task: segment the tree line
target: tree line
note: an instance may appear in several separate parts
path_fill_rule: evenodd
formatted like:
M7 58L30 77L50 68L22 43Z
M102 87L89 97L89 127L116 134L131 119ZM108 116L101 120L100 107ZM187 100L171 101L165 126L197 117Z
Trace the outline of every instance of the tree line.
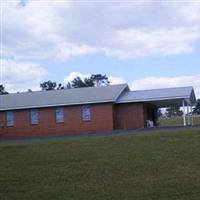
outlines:
M91 76L86 78L82 79L78 76L74 78L71 82L68 82L65 86L60 83L58 84L55 82L50 81L46 81L42 83L40 83L40 86L42 90L57 90L68 89L75 88L92 87L96 87L104 85L109 85L110 82L107 76L106 75L98 74L92 74Z
M80 79L82 78L78 76L74 78L71 82L69 82L65 85L64 85L61 83L57 83L53 81L45 81L41 83L40 84L41 91L42 90L47 90L45 91L54 90L60 90L76 88L91 87L95 87L109 85L110 83L109 79L108 79L107 75L97 74L92 74L91 76L83 79ZM8 94L8 93L5 89L5 88L2 83L0 86L0 95ZM30 89L28 89L28 92L32 92L32 90Z
M54 90L60 90L76 88L91 87L96 87L108 85L111 83L106 75L98 74L92 74L91 76L86 78L82 79L78 76L74 78L71 82L69 82L65 85L51 81L46 81L42 83L40 83L40 86L41 90L47 90L45 91ZM166 115L169 117L178 116L182 116L183 114L183 112L181 111L179 106L171 106L166 109ZM193 109L193 113L196 114L200 114L200 99L198 99L197 102L196 106ZM9 93L5 90L5 88L1 83L0 88L0 95L4 95ZM163 115L162 114L159 109L159 116ZM32 90L28 88L28 92L32 92Z

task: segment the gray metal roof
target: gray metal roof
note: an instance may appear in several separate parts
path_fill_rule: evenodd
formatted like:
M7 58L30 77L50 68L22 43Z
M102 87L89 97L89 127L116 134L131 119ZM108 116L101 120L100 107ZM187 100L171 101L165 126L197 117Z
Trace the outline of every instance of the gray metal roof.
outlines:
M193 104L197 101L196 100L194 92L193 87L189 86L190 87L165 88L163 89L141 90L137 91L131 91L126 93L118 99L116 103L120 103L139 102L146 102L154 104L158 106L168 106L174 104L182 105L182 101L183 99L187 101L189 102L187 103Z
M120 95L124 90L128 88L128 84L118 84L120 85L116 85L97 87L93 87L81 88L61 90L45 91L30 92L20 93L16 93L5 95L0 95L0 110L7 110L22 109L31 108L48 107L55 106L74 105L98 103L111 102L115 102Z
M194 91L192 86L186 87L172 88L158 89L148 90L130 91L127 84L119 84L121 85L116 85L97 87L93 87L72 89L62 90L44 91L30 92L20 93L16 93L5 95L0 95L0 111L9 110L21 109L34 108L49 107L58 106L77 105L84 104L103 103L110 102L116 103L147 102L162 107L170 106L171 105L176 104L181 106L183 99L190 104L195 104L196 100Z

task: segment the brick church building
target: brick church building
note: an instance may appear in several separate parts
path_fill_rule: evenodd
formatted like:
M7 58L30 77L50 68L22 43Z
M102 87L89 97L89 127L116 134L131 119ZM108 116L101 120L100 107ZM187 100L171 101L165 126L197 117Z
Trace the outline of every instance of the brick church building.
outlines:
M160 89L151 90L131 91L127 84L122 84L118 85L114 85L97 87L80 88L61 90L15 93L4 95L0 95L0 137L36 136L75 134L99 132L111 131L117 129L128 129L143 128L149 125L149 121L156 126L157 118L157 109L160 107L166 107L172 105L180 105L185 111L185 105L188 111L196 101L194 91L192 87L187 87ZM186 119L186 112L184 112L183 120L185 125L189 124L189 120Z

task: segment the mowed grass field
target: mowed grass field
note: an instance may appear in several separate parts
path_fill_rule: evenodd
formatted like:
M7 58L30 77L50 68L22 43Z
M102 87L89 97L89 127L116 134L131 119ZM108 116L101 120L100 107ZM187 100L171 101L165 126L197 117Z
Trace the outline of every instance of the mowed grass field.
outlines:
M173 117L169 118L160 118L159 121L159 126L170 126L183 125L183 118L181 117ZM200 125L200 115L196 116L195 117L194 115L193 120L194 125Z
M123 136L95 137L85 137L77 139L58 139L6 142L0 143L0 200L112 200L200 200L200 129L194 128L185 130L169 131L141 132L137 134L128 134Z

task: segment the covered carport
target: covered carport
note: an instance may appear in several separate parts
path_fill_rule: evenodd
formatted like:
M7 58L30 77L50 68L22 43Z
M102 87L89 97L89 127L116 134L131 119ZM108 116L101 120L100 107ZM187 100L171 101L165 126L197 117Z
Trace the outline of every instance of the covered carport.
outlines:
M190 86L188 87L166 88L162 89L142 90L136 91L132 91L128 92L118 99L117 103L142 103L144 106L144 112L147 107L150 111L152 108L152 119L158 118L158 113L154 111L156 110L154 109L162 108L166 108L175 105L181 107L182 107L183 115L183 124L184 126L189 125L193 125L193 121L192 108L195 104L196 103L196 99L193 87ZM144 115L144 123L146 123L146 121L151 120L149 116L151 115ZM156 125L155 122L154 125Z

